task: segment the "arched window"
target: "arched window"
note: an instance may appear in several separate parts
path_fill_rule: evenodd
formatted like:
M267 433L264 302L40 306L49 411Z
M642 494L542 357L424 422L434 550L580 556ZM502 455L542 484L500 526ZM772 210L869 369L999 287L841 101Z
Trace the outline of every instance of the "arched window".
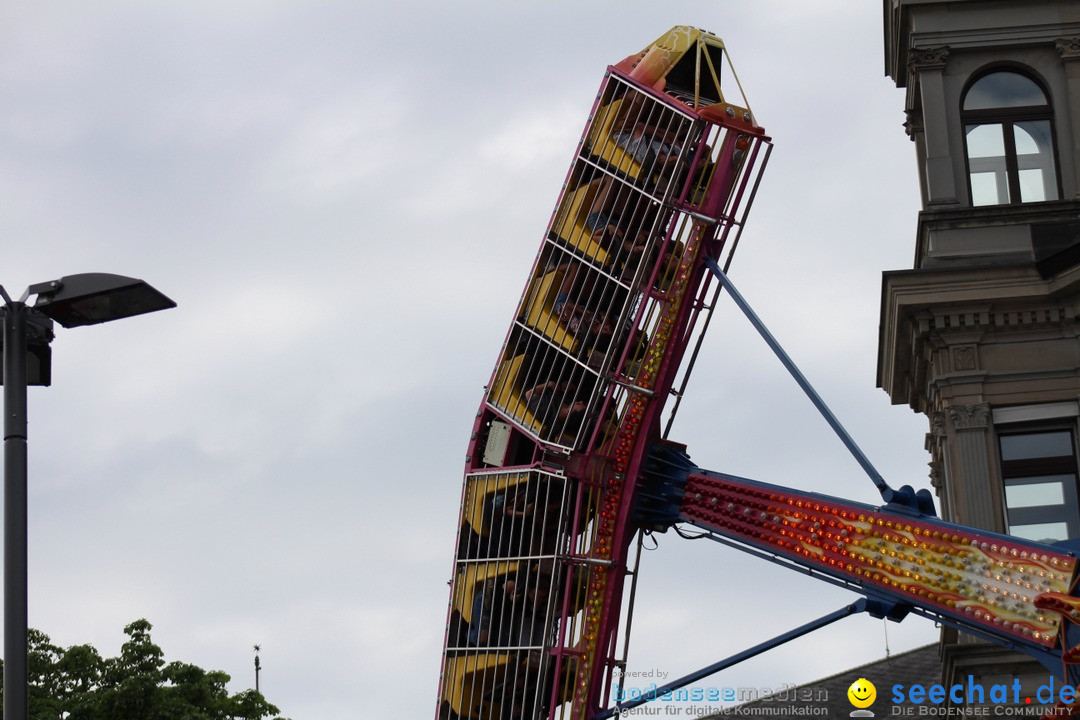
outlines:
M964 96L962 110L971 202L973 206L1024 203L1058 199L1059 195L1052 131L1052 108L1043 89L1029 77L1012 70L998 70L982 76L969 87Z

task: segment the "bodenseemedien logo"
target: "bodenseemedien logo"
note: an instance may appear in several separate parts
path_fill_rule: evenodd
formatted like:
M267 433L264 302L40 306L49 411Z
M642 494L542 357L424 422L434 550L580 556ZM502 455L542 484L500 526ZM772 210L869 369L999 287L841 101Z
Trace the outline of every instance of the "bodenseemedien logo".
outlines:
M866 709L872 705L876 698L876 688L871 682L864 678L859 678L848 688L847 695L850 702L857 709L850 713L850 717L874 717L874 713Z

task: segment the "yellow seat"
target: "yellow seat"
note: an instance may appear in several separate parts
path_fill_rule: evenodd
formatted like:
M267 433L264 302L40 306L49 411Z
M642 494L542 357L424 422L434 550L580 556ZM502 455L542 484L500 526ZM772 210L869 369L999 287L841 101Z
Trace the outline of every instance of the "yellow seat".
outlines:
M510 663L510 654L485 652L447 657L443 686L443 700L448 703L458 718L481 718L494 720L502 717L500 700L510 695L504 687L507 679L507 669Z
M577 341L555 314L554 305L566 270L555 269L535 279L530 286L526 299L524 311L524 322L529 326L541 332L556 344L571 352L576 351Z
M501 362L494 378L489 395L489 401L493 405L506 413L528 431L534 433L539 433L542 426L529 410L522 397L518 382L518 376L526 356L522 354Z
M619 99L614 101L600 109L594 119L587 137L589 146L591 152L614 168L632 178L637 179L641 169L640 164L628 153L621 147L617 145L612 137L612 128L617 117L623 100Z
M564 195L563 204L564 209L557 218L553 230L558 237L602 265L607 262L608 253L599 243L592 239L591 233L587 228L585 223L601 179L596 179L577 188Z
M472 477L469 481L470 485L464 514L464 518L475 531L482 536L487 537L490 531L485 520L485 514L486 506L492 493L505 491L514 486L526 483L529 478L529 473L515 473L511 474L485 475Z
M473 623L472 614L474 599L484 583L489 580L515 572L518 568L518 561L493 561L485 563L473 563L465 564L458 576L455 591L454 607L469 624Z

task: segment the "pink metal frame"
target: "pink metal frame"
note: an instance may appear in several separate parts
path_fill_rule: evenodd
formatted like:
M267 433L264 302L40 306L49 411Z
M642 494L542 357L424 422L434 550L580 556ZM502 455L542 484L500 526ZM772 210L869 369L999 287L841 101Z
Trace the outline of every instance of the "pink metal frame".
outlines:
M726 253L728 266L771 145L762 130L738 115L706 117L666 95L636 83L612 66L603 80L522 299L473 426L462 498L463 533L472 493L497 470L549 473L572 484L572 497L562 510L567 531L550 563L557 598L544 625L555 631L539 650L552 687L545 689L547 717L591 718L610 695L629 547L638 529L632 518L637 478L649 446L660 438L660 416L677 377L690 373L684 357L711 286L703 261ZM552 272L568 267L594 285L578 294L616 298L604 309L624 334L613 347L582 356L583 338L569 334L550 306L553 289L543 285ZM638 266L615 236L608 240L605 261L580 229L568 229L585 209L577 206L589 183L615 188L615 197L661 222L625 228L624 239L635 231L644 244ZM530 416L521 396L547 374L557 373L555 383L593 382L594 393L585 399L587 420L580 429L553 427ZM631 161L631 150L616 146L598 130L620 103L622 109L637 107L633 122L660 124L674 137L671 154L679 157L662 168L651 155ZM502 650L465 647L450 626L470 593L456 586L459 579L477 576L486 565L510 561L470 555L458 540L443 671L448 674L456 658L495 655ZM504 466L492 467L481 459L494 421L510 426L520 449ZM448 677L441 678L440 699L449 698ZM439 717L450 717L444 701ZM500 702L511 702L505 689Z

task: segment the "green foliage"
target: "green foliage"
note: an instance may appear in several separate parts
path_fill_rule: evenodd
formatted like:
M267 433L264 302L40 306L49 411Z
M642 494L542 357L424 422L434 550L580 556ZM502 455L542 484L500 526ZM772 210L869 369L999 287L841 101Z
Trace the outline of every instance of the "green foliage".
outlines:
M226 686L231 676L219 671L207 671L192 664L175 661L166 664L163 651L150 640L152 625L144 618L126 625L124 632L128 637L118 657L104 659L91 645L78 645L63 649L54 645L44 633L31 629L28 635L29 720L224 720L260 720L280 713L258 692L249 689L230 696ZM4 695L0 687L0 705Z

